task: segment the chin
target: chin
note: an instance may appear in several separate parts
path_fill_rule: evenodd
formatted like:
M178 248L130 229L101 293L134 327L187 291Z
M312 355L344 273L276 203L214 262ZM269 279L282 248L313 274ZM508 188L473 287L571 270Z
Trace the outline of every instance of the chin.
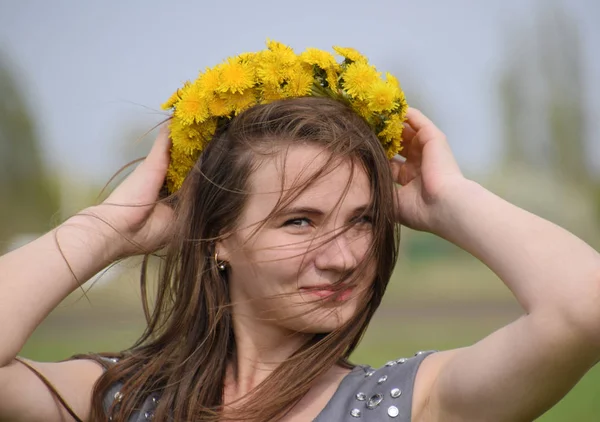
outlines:
M357 306L356 301L349 301L343 304L334 306L328 303L318 303L314 305L312 309L304 309L297 318L290 315L285 315L285 327L290 330L307 334L327 333L336 330L352 318L356 311Z

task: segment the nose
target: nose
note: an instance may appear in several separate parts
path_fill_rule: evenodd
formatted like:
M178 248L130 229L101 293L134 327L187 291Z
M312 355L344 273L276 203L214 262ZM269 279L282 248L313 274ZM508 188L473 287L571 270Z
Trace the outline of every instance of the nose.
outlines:
M352 241L347 238L346 233L338 233L327 239L323 240L323 244L318 247L316 251L315 265L319 270L324 271L328 270L331 271L344 272L354 269L358 264L358 259L352 247Z

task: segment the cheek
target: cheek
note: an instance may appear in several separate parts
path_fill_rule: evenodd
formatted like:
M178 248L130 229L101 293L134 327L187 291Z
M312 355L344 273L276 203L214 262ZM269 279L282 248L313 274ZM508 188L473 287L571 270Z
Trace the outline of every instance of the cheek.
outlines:
M310 253L311 247L314 247L314 241L303 236L297 236L277 230L271 230L260 234L255 241L245 246L243 252L245 260L259 264L264 264L285 267L291 265L297 267L304 261L310 257Z
M352 251L355 256L360 261L367 257L369 250L373 243L373 233L369 230L357 230L350 234L350 243Z
M253 241L245 245L233 255L231 264L232 272L231 283L253 287L258 292L273 292L279 286L297 283L298 279L306 266L310 265L311 253L307 251L310 246L310 242L303 242L295 236L275 234L271 236L259 236Z

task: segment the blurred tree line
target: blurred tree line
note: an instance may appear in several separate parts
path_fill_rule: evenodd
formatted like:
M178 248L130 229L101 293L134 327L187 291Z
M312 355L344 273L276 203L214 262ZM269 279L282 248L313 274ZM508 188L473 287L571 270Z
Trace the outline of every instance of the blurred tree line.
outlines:
M91 180L77 180L69 179L57 169L51 169L44 160L44 150L27 97L26 90L21 88L15 72L6 58L0 54L0 198L0 255L34 238L58 225L62 220L83 207L96 203L104 187ZM151 147L151 137L142 137L153 125L133 125L129 121L117 146L112 145L118 160L115 172L119 167L146 155ZM127 169L122 173L118 174L111 187L124 178L131 169Z
M498 82L499 106L498 110L502 142L496 168L485 177L483 184L510 201L567 228L596 247L600 247L600 182L589 158L588 148L593 141L586 132L589 115L586 105L586 84L583 72L583 51L577 22L554 1L539 3L536 18L524 25L514 24L507 28L505 59ZM404 252L412 259L427 259L442 255L462 255L462 251L432 235L409 232L410 241L405 244Z
M60 209L60 194L58 181L48 169L44 162L39 137L24 94L19 85L8 62L0 55L0 205L0 254L16 236L45 232L52 226L53 215Z
M507 64L499 82L504 141L503 155L499 175L512 186L506 186L505 192L510 199L510 190L517 192L516 196L534 212L542 215L564 226L593 243L598 244L598 219L600 215L600 182L590 159L589 149L592 140L587 133L589 114L586 102L586 84L583 68L584 57L577 21L560 7L557 2L549 2L538 8L539 16L528 27L511 29L508 33L513 37L508 39Z

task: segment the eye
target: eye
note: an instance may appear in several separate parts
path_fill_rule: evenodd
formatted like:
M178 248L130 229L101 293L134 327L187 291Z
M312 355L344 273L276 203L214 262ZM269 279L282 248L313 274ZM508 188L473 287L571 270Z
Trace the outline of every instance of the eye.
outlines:
M311 226L311 220L307 218L303 217L304 218L297 218L291 219L286 221L283 225L286 226L301 228L305 228Z
M372 216L368 215L362 215L353 219L352 222L354 224L358 224L362 225L365 224L369 224L369 225L373 223L373 219Z

